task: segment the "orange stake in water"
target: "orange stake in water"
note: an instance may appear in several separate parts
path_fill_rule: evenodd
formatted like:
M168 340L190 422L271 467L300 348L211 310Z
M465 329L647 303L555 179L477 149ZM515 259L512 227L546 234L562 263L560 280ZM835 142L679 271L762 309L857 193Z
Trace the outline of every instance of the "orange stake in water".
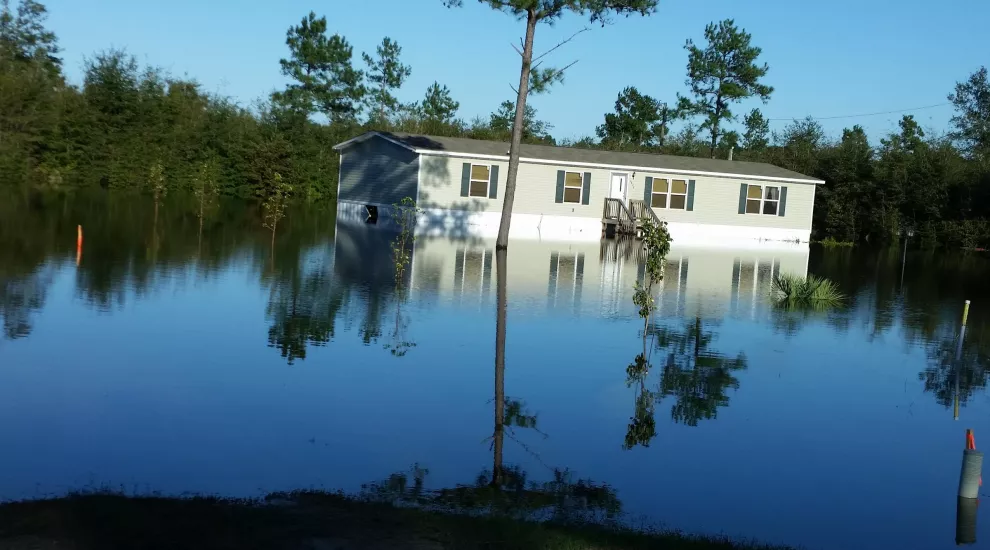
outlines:
M83 233L81 225L77 225L77 248L76 265L79 266L81 259L83 243Z

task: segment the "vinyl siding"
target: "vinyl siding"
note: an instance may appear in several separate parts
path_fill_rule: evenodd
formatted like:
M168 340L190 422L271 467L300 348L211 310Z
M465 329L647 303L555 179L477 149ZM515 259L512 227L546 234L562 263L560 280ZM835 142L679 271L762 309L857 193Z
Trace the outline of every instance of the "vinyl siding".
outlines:
M629 199L643 199L646 177L689 180L693 178L696 182L693 211L654 208L654 212L662 219L671 222L698 223L702 224L811 230L815 189L815 184L782 183L730 178L687 176L660 172L650 173L637 172L630 187ZM787 196L785 216L754 214L738 214L738 206L740 185L744 183L754 185L787 187Z
M405 197L416 198L419 163L417 154L382 139L370 139L350 145L342 153L340 173L340 183L338 199L363 203L392 204L398 203Z
M815 190L814 184L776 183L734 178L698 177L662 173L629 172L632 177L627 199L643 199L645 177L696 180L694 211L661 209L654 210L664 220L674 222L810 230ZM613 170L557 165L524 163L520 164L513 213L571 217L600 218ZM422 155L420 202L423 207L484 212L501 212L508 167L508 162L445 156ZM742 183L757 185L773 185L786 186L788 190L785 216L738 214L739 188ZM499 166L499 191L496 199L460 197L462 166L465 162ZM588 205L569 203L554 203L558 170L591 173L590 200Z
M458 210L466 210L474 212L501 212L504 194L508 163L489 160L425 155L421 155L421 164L419 206L425 208L436 208ZM461 197L462 166L467 163L499 167L497 196L494 200L487 197Z

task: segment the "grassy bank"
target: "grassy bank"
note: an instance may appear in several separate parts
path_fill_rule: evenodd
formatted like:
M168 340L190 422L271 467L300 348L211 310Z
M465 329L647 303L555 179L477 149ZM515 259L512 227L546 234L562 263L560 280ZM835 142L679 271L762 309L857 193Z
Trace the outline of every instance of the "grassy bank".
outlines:
M0 504L0 549L57 549L213 548L347 550L362 548L381 549L390 548L423 550L470 548L501 549L681 549L688 550L773 548L765 545L733 542L725 539L689 536L669 531L640 531L599 525L526 522L505 518L471 516L434 512L365 501L328 493L294 493L290 495L272 495L261 500L237 500L197 497L191 498L131 497L117 494L91 493L52 499Z

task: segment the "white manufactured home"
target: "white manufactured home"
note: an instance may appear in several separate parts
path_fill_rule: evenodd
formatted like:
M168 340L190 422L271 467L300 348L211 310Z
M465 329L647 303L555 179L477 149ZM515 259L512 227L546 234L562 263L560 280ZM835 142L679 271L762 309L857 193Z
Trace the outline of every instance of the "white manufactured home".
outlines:
M523 144L509 236L567 240L598 240L618 209L636 218L649 214L667 222L673 240L679 244L733 246L757 243L786 243L794 246L809 242L816 186L825 182L771 164ZM486 237L497 234L508 167L508 143L459 138L369 132L336 146L341 156L338 196L338 218L364 220L371 213L384 212L408 196L425 210L416 230L425 234Z

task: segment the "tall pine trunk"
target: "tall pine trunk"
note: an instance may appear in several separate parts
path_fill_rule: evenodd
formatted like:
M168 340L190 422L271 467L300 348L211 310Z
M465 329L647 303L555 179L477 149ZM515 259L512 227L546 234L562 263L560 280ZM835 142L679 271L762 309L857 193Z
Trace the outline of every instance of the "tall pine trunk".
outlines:
M716 152L718 133L719 132L718 125L718 119L716 114L716 118L713 123L711 131L710 156L710 158L715 159L716 157Z
M715 110L711 130L710 158L715 159L716 155L717 141L719 133L719 125L721 117L722 107L722 96L720 94L716 96L715 103Z
M530 9L528 13L516 107L510 146L508 171L502 212L496 245L497 250L507 248L516 183L520 160L520 149L523 130L525 109L533 54L533 44L537 19L535 9Z
M505 401L504 384L506 330L507 287L507 253L505 248L496 248L497 316L496 331L495 368L495 423L493 437L493 471L491 485L499 488L503 478L504 405Z

